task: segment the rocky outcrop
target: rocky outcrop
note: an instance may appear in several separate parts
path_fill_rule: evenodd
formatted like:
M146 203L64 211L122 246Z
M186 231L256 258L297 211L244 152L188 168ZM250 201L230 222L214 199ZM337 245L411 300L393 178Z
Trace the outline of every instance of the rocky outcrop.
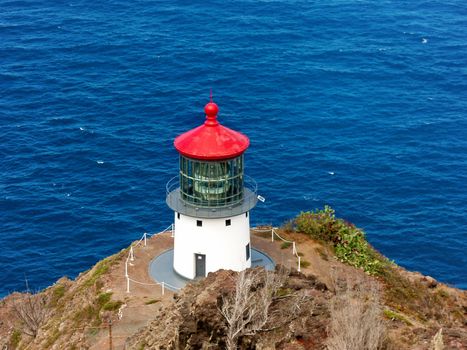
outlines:
M132 349L226 349L226 330L228 326L225 319L220 312L224 297L235 293L236 281L237 274L231 271L219 271L215 273L210 273L207 278L189 285L178 295L174 296L174 303L164 308L158 316L143 329L129 339L127 343L127 348ZM324 284L320 283L312 276L308 276L295 272L287 272L287 278L272 297L272 303L268 313L268 320L261 329L253 331L249 330L247 325L238 342L240 349L287 349L291 343L306 344L315 348L323 348L323 343L328 315L326 306L331 295ZM263 288L261 278L252 287L251 293L257 293Z

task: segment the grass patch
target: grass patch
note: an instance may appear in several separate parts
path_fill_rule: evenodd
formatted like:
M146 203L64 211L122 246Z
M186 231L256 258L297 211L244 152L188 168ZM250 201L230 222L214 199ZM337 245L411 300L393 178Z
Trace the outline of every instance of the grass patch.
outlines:
M123 304L123 302L119 300L115 301L110 301L103 305L103 310L108 311L115 311L119 309Z
M308 261L301 259L300 262L300 267L305 268L306 268L312 264Z
M65 286L61 284L59 284L55 286L52 293L50 304L52 306L56 306L59 300L64 296L65 292Z
M22 336L21 331L17 330L19 329L14 329L10 337L10 344L12 347L12 348L16 349L21 341Z
M428 320L435 319L441 322L446 321L450 321L456 310L460 310L460 308L452 298L448 297L443 297L439 295L438 291L434 291L419 281L417 280L410 280L405 276L395 267L390 266L385 269L382 276L385 286L384 294L385 304L389 306L395 311L399 311L421 322L427 322Z
M289 248L292 244L293 243L287 242L283 242L280 247L281 249L285 249Z
M112 292L107 292L105 293L100 293L97 298L97 302L99 309L102 309L106 311L115 311L119 309L122 304L123 306L123 301L117 300L119 301L113 301L111 300Z
M412 326L412 324L407 318L400 314L391 310L386 309L386 310L383 311L384 316L388 319L392 321L399 321L409 326Z
M97 335L99 333L100 329L98 328L89 328L87 331L87 335L92 337Z
M76 312L73 317L73 320L76 327L77 328L81 326L86 325L92 324L93 326L97 326L101 324L100 312L100 308L93 305L88 305Z
M442 298L444 299L449 297L449 293L445 290L444 289L440 289L437 291L437 295Z
M287 296L293 293L293 290L289 288L280 288L276 290L275 297L280 298L286 296Z
M108 272L110 267L121 259L123 259L130 249L128 248L120 250L120 252L112 256L106 258L97 263L91 270L88 274L90 275L83 283L82 287L85 288L90 287L96 284L96 290L102 289L103 283L98 279L103 275Z
M322 247L316 247L315 250L318 254L323 260L328 261L328 256L324 248Z
M84 287L90 287L94 285L99 278L103 275L108 272L110 266L110 262L108 258L101 261L97 264L94 267L91 271L91 275L90 276L83 284Z
M161 301L159 300L161 299L152 299L147 301L146 300L145 305L149 305L154 304Z
M100 293L97 298L97 302L100 308L101 307L102 307L111 300L112 292L107 292L109 293Z
M53 332L51 333L47 339L45 346L45 348L50 349L52 346L56 341L59 338L60 334L58 328L54 328Z

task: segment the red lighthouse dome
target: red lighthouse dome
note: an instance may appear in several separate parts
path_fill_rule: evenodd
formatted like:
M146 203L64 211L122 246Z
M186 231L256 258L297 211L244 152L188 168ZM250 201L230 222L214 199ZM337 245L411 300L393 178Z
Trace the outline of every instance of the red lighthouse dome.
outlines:
M205 106L204 110L206 114L206 120L204 124L183 134L178 136L174 141L174 145L180 154L190 158L202 160L217 160L234 158L245 152L249 145L249 138L243 134L223 126L217 121L217 115L219 110L218 105L211 101Z

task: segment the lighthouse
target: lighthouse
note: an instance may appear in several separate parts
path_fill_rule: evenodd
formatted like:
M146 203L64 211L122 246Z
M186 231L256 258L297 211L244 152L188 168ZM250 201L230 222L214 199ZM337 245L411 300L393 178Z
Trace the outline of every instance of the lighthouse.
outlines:
M179 174L167 183L167 204L174 212L174 240L173 267L175 272L185 278L192 279L205 276L209 273L222 269L238 271L251 267L250 220L250 210L257 204L257 187L255 181L244 174L244 154L249 145L248 136L221 125L218 120L219 107L211 100L204 108L206 118L203 124L176 137L174 145L179 154Z

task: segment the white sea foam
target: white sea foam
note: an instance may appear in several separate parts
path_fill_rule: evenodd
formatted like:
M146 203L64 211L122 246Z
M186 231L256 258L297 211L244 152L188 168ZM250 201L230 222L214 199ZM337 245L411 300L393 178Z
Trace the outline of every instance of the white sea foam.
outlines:
M104 161L99 160L98 159L97 164L104 164Z
M428 39L424 38L422 38L422 43L425 44L428 42Z
M328 174L331 175L335 175L335 172L329 171Z

